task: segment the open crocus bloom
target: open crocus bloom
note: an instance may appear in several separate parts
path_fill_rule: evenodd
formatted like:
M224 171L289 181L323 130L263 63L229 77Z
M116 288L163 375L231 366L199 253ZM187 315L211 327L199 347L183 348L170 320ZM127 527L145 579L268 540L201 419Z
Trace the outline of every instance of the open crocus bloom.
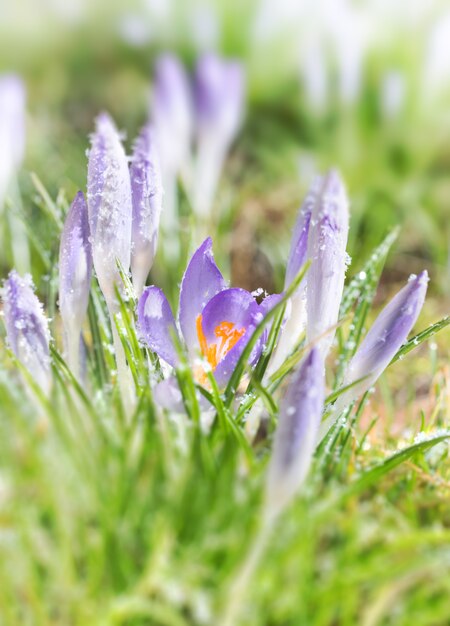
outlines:
M193 368L194 377L199 384L207 385L207 370L212 371L219 387L224 388L229 380L244 349L251 337L256 327L270 309L279 300L280 296L274 295L268 297L259 305L250 292L239 288L229 288L214 260L211 238L207 238L193 255L185 272L181 285L178 317L179 327L187 349L188 356ZM162 290L153 285L145 289L138 303L138 319L141 338L159 357L175 368L178 363L178 357L173 338L178 334L177 326L169 304ZM256 344L250 357L250 363L255 363L261 354L264 344L264 335Z

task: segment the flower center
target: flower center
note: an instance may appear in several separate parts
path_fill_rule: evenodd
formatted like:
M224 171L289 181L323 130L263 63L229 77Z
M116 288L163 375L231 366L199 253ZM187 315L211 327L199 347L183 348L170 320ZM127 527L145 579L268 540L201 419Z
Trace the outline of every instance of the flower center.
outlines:
M201 314L196 317L196 329L202 355L206 358L214 372L217 366L246 332L246 328L237 329L234 323L226 321L222 322L215 327L214 333L218 340L213 343L208 343L203 330ZM199 383L207 378L203 370L201 375L199 375Z

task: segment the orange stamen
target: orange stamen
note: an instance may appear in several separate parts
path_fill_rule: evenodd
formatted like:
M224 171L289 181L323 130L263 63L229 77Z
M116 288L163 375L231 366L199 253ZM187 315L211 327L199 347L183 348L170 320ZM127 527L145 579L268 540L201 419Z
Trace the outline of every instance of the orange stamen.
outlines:
M220 323L215 329L215 334L217 338L221 340L219 344L214 343L209 346L203 331L202 320L201 314L196 317L196 328L201 352L208 362L214 371L219 363L241 338L245 333L247 329L236 329L233 323L225 321ZM197 377L204 379L204 371L202 376Z

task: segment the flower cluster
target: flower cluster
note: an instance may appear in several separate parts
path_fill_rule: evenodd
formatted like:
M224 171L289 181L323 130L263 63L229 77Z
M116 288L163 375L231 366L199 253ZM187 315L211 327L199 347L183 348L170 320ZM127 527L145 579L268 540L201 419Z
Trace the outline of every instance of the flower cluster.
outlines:
M335 170L316 178L299 211L288 256L283 292L258 299L261 294L229 286L215 262L209 237L201 244L190 259L181 282L177 321L162 290L154 285L144 287L155 257L163 197L163 180L179 174L190 150L191 110L187 81L179 62L167 56L158 63L153 115L154 125L146 124L134 143L132 157L128 160L119 134L111 118L104 112L97 118L88 159L87 198L79 191L70 207L61 236L59 302L68 364L76 377L80 377L80 351L82 327L87 310L93 268L110 314L122 395L134 393L128 367L117 330L115 316L119 309L118 294L125 294L121 271L130 272L137 302L136 317L140 340L163 361L164 380L156 382L149 376L156 400L165 408L180 412L183 406L176 371L187 361L198 389L204 388L200 403L209 410L208 392L213 381L219 392L224 391L244 354L247 368L250 372L264 355L267 360L266 378L278 369L299 345L304 354L283 398L267 481L267 502L272 511L281 511L304 480L318 439L324 436L339 414L375 382L407 338L423 306L428 280L426 271L410 278L407 285L391 300L377 318L348 365L342 384L342 391L328 419L323 422L325 387L325 364L338 323L348 257L346 250L349 225L349 204L343 181ZM242 76L238 66L207 56L198 63L195 100L198 166L206 171L217 156L216 164L222 161L238 126L242 101ZM50 389L51 377L48 324L29 277L22 278L13 270L5 282L2 294L7 336L11 350L45 391ZM214 193L216 179L194 175L207 200L206 205L194 200L194 209L202 216ZM265 354L275 309L284 311L278 329L277 343Z

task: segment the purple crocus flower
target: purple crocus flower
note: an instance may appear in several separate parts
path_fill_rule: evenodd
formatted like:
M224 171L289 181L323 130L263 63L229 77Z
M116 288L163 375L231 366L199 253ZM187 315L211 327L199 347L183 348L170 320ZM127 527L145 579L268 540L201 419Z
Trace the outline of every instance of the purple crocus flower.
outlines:
M126 272L130 265L131 243L132 206L130 179L127 159L117 130L111 118L105 112L97 116L95 132L91 139L91 148L89 154L87 188L88 210L94 268L102 291L110 310L116 310L114 285L121 285L116 263L117 258Z
M317 341L320 336L319 346L324 356L328 353L334 337L333 327L337 324L344 283L347 261L346 248L349 224L348 201L344 185L338 173L333 170L323 177L317 177L310 192L312 198L315 198L308 238L308 258L312 261L307 278L307 342Z
M266 497L266 511L269 516L276 516L288 504L298 491L305 478L311 464L324 405L324 369L322 357L319 348L313 348L293 375L281 404L278 424L275 434L273 450L268 470Z
M91 247L89 237L88 210L84 195L80 190L75 197L67 215L61 237L59 259L59 304L64 330L66 350L69 364L75 376L79 376L79 358L81 329L87 311L91 279L92 263Z
M141 294L147 277L153 263L157 247L158 233L162 204L162 184L158 157L155 146L155 138L153 129L148 124L142 130L135 143L130 170L133 209L132 226L132 236L131 269L134 287L137 295Z
M178 318L182 336L184 340L197 382L203 385L207 384L206 370L212 370L220 388L226 385L243 351L256 327L270 308L276 303L278 296L274 296L259 305L250 292L237 288L229 288L215 262L212 251L212 241L208 237L191 258L182 281L180 293ZM169 304L163 292L154 285L145 289L138 303L138 318L140 333L143 341L165 361L176 368L178 357L173 344L172 333L177 333L177 326ZM251 363L255 362L261 353L263 346L263 340L259 340L250 358Z
M405 286L392 298L379 315L369 330L349 364L344 381L344 386L350 385L359 380L361 381L342 395L342 401L347 404L370 388L389 364L394 356L406 340L418 317L423 305L427 289L428 279L427 271L423 271L417 276L412 274Z
M228 150L236 135L242 120L244 107L244 75L242 65L236 61L227 61L213 54L205 54L198 62L196 70L195 85L196 135L197 147L196 160L193 181L193 207L199 216L204 217L209 213L225 158Z
M10 74L0 76L0 208L3 204L6 193L11 180L22 162L24 156L25 142L25 88L23 82L18 76Z
M179 228L179 222L177 204L177 190L176 186L177 178L181 176L187 179L191 156L191 144L193 124L193 112L191 91L187 75L182 64L174 55L164 54L158 58L156 64L151 117L154 127L161 167L162 180L164 192L164 211L162 215L162 228L168 235L166 243L176 256L180 253L176 234Z
M372 386L387 367L397 352L406 340L418 317L423 305L427 289L428 277L427 271L423 271L419 276L412 275L405 287L400 290L385 307L372 325L349 364L343 382L344 387L351 386L339 396L328 419L323 422L320 431L320 440L324 437L342 411Z
M157 59L155 71L155 78L152 107L152 118L155 128L158 141L158 146L163 174L169 172L173 175L177 175L180 171L189 155L192 130L192 101L189 83L184 67L174 55L164 54Z
M306 280L303 281L288 303L286 309L286 317L283 329L277 346L269 365L268 375L277 370L287 357L299 339L304 329L306 321ZM315 196L309 193L306 197L298 213L292 236L285 277L285 291L289 287L307 260L308 239L312 210L314 204Z
M36 381L44 391L48 391L50 384L50 366L49 343L50 337L47 318L45 316L42 305L35 294L31 276L28 274L22 277L13 269L4 283L2 294L3 306L7 340L12 351L18 359L25 366Z

